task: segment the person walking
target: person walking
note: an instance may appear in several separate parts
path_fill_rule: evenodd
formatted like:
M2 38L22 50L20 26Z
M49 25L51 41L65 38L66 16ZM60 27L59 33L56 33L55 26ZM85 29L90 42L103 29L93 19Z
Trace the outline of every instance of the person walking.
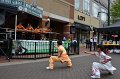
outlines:
M75 37L72 41L73 45L74 53L78 52L77 51L77 41Z
M92 50L93 38L90 38L90 51L92 51Z
M94 52L96 50L97 42L97 37L95 35L93 38L93 44Z
M68 67L72 67L72 63L71 60L67 54L66 50L65 49L62 45L62 41L57 41L57 46L56 47L58 50L58 56L51 56L49 60L49 62L50 62L48 67L45 68L48 69L54 69L54 63L57 62L61 62L61 63L65 62L67 66Z
M86 48L89 48L90 46L90 40L88 39L86 39Z

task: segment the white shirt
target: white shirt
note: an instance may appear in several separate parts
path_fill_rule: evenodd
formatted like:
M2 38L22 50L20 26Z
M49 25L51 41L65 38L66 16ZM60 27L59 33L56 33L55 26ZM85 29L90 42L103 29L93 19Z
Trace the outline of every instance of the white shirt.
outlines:
M93 39L90 39L90 42L93 42Z
M46 20L50 22L50 19L49 18Z
M97 42L97 37L92 38L94 39L94 42Z
M77 40L73 39L75 40L72 40L73 44L75 41L77 44Z

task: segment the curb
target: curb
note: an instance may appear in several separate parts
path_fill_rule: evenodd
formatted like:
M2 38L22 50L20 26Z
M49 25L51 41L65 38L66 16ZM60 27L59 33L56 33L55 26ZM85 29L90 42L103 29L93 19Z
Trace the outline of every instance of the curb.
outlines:
M23 64L32 63L41 62L48 61L50 59L48 58L43 58L45 59L32 60L28 60L17 62L11 62L1 63L0 66L5 66L14 65ZM70 58L74 58L86 56L90 56L88 55L72 55L74 56L70 56Z

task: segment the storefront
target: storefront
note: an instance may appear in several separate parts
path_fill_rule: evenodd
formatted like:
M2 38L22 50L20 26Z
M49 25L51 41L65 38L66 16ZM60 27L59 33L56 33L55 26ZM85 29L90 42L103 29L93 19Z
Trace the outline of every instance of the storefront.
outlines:
M86 41L87 40L89 39L90 35L90 31L92 31L92 28L91 30L90 26L82 24L75 22L74 24L76 29L79 30L80 34L79 35L80 39L80 43L84 44Z
M98 19L91 16L83 13L79 11L76 11L75 9L74 16L74 21L75 19L74 26L75 26L78 31L79 29L79 33L78 34L80 35L76 35L75 33L75 37L78 36L76 37L80 37L79 40L82 45L85 44L86 40L88 40L92 37L93 37L96 32L96 28L100 27L99 26L99 20Z
M43 28L47 28L51 30L45 33L47 34L43 34L47 37L46 38L55 40L59 39L62 40L64 36L65 37L67 38L65 39L68 39L70 34L70 30L69 32L70 28L69 23L69 19L62 16L56 15L51 13L48 15L50 20L50 21L46 27L44 19L42 24L43 26ZM47 16L44 16L43 16L43 20L44 18L45 20Z
M98 35L99 40L98 38L99 45L100 44L109 49L111 53L120 53L120 20L118 20L118 21L111 25L106 27L100 28L97 29L99 37Z
M63 39L64 35L68 33L68 37L69 36L70 24L69 26L70 21L69 16L69 12L65 11L67 12L67 16L68 18L51 13L47 14L48 15L43 15L43 9L37 6L34 6L26 3L26 2L15 0L0 0L0 3L6 6L6 5L10 6L6 8L10 9L9 13L10 12L10 17L8 12L6 15L5 18L6 22L2 24L3 30L4 28L6 33L7 32L9 32L9 36L7 33L4 39L8 39L8 37L12 37L13 39L13 45L11 45L12 49L12 54L10 51L9 53L15 57L15 58L20 56L21 58L23 54L23 57L27 55L29 58L29 55L42 54L47 54L47 56L52 53L56 52L54 45L56 45L56 41L53 41L53 40L62 39ZM64 42L63 43L64 46L67 50L68 48L68 43ZM9 8L16 8L11 11L11 9ZM8 11L5 7L4 10ZM7 28L8 28L7 31L6 28ZM66 7L68 8L67 5ZM7 17L8 15L9 17ZM49 15L49 19L48 17ZM50 40L52 39L52 41Z
M5 20L3 24L1 24L2 29L6 29L5 32L9 32L8 36L9 35L11 35L12 38L16 40L19 39L27 39L27 36L24 34L26 34L26 30L22 29L21 30L21 31L19 29L17 29L17 25L21 23L25 29L28 25L28 24L32 25L32 26L34 29L37 28L37 27L40 23L42 19L43 9L37 6L34 6L26 3L26 2L14 0L0 0L0 4L1 14L4 18L4 20ZM20 37L19 33L17 33L18 31L19 30L19 32L21 32L21 36ZM32 31L31 33L33 34ZM4 37L3 39L5 39ZM23 36L24 35L26 36Z

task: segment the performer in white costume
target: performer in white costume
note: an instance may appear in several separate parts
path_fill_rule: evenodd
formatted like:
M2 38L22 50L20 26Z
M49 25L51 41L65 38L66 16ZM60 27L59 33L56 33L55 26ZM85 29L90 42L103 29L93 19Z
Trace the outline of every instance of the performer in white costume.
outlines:
M104 53L103 50L104 52L104 48L102 46L98 46L97 49L98 54L96 53L92 53L93 54L99 57L100 61L100 63L96 62L93 62L92 67L92 74L91 78L100 78L100 68L101 70L105 70L109 71L110 74L113 74L113 71L117 69L116 68L112 66L111 59L112 61L112 58ZM91 53L90 53L86 52L84 53L91 54Z

